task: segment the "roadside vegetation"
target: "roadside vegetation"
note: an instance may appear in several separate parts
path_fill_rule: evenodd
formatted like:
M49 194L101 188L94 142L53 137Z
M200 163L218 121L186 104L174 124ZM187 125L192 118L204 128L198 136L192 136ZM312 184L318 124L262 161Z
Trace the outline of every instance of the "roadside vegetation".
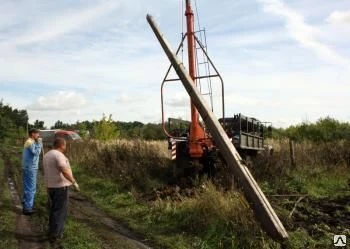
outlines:
M2 158L0 158L0 221L1 219L0 226L0 235L1 233L0 246L2 248L13 249L17 248L17 242L15 234L16 214L12 204L10 192L7 186L6 187L7 182L7 178L5 176L5 167L4 162Z
M297 125L293 125L285 129L281 128L278 129L274 128L272 134L272 138L277 139L289 138L293 140L298 142L307 141L311 141L317 143L333 142L335 141L350 140L350 122L342 122L328 116L329 117L321 118L314 123L306 122Z

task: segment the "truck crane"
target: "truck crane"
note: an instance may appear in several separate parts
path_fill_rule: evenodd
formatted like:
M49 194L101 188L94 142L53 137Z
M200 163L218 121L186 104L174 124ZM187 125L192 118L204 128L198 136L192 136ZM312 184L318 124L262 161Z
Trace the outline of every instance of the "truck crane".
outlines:
M265 230L272 238L278 241L282 241L288 238L288 234L271 205L250 172L225 130L225 124L224 107L223 110L223 116L220 123L205 100L197 86L197 79L201 78L196 73L196 57L195 42L203 49L203 53L207 55L201 43L195 35L194 26L194 17L190 0L186 0L186 13L187 33L183 36L181 44L175 53L174 53L165 37L161 32L159 27L151 15L147 15L147 20L159 42L167 56L171 64L162 84L162 90L165 82L177 80L181 81L191 100L190 106L191 110L191 121L189 124L189 130L187 135L178 137L168 132L164 121L163 98L162 92L162 110L163 128L168 137L178 140L175 142L180 145L176 150L176 154L183 158L187 157L187 161L177 160L178 164L184 163L185 167L194 168L200 163L204 168L209 165L211 159L209 155L215 151L219 151L230 170L238 180L240 186L257 219L258 219ZM184 66L177 54L186 36L188 41L188 71ZM174 69L179 78L177 79L166 79L171 68L175 68ZM217 75L210 75L207 77L221 77L213 65ZM206 129L199 120L200 115L206 126ZM222 94L224 93L222 82ZM247 119L247 124L249 127L249 122ZM208 57L210 64L212 62ZM255 120L251 123L254 125Z
M251 156L255 156L259 151L263 151L265 147L264 140L264 124L255 118L247 117L241 114L237 114L230 118L225 117L225 107L224 84L223 80L221 76L207 52L206 35L205 29L195 30L195 17L190 0L185 0L186 32L182 34L182 39L176 53L177 55L184 46L187 40L187 58L188 72L196 87L202 89L202 80L207 80L208 86L206 92L201 94L208 96L211 110L213 111L212 79L217 77L221 91L221 103L222 115L219 121L224 128L232 142L242 157L246 159ZM164 89L167 83L181 80L177 78L169 78L170 72L174 66L170 65L161 85L161 103L163 130L169 140L169 149L171 149L173 154L172 158L176 161L176 167L174 173L176 177L189 176L205 173L213 177L217 171L218 166L217 153L218 151L210 132L200 120L200 116L192 100L190 103L190 121L170 118L166 122L164 102ZM199 57L203 57L203 61L199 62ZM200 66L205 67L205 70L200 70Z

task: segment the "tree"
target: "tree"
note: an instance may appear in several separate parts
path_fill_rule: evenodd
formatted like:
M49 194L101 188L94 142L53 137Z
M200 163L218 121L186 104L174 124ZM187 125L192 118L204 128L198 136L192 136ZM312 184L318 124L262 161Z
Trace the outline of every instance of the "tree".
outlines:
M74 125L77 131L82 138L87 138L89 135L89 131L88 131L86 122L79 122L79 121Z
M27 112L26 110L22 110L14 109L9 105L3 103L3 100L0 100L0 140L18 138L25 135L24 131L26 128L27 121L28 117Z
M34 124L32 125L31 126L37 129L46 129L44 125L44 121L35 120Z
M141 135L141 130L144 125L143 123L137 121L131 122L127 122L117 121L116 123L120 131L120 137L123 138L139 138Z
M54 126L51 127L51 129L67 129L71 126L69 124L65 123L63 123L63 122L59 120L55 122Z
M141 130L141 136L143 139L150 140L158 140L165 139L165 137L161 124L155 124L149 123L145 125L144 125Z
M330 117L321 118L315 123L304 123L295 126L291 126L286 129L286 133L288 137L293 139L297 141L308 140L316 142L325 142L341 140L343 139L348 140L350 139L350 123L342 123Z
M10 118L0 114L0 139L2 140L5 138L12 137L15 132L15 125L13 121Z
M113 120L112 119L112 115L108 115L110 116L107 118L104 113L102 119L94 124L93 129L93 137L96 139L104 141L110 140L119 137L120 133L117 126Z

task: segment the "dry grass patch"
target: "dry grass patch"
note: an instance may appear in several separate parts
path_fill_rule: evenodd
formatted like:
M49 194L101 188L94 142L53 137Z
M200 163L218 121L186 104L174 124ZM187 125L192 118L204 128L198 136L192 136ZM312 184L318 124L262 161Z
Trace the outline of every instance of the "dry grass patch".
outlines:
M100 142L95 140L71 144L69 151L69 156L73 164L77 165L98 175L113 179L120 183L121 187L131 188L135 188L143 190L148 190L157 187L166 182L171 173L169 155L167 148L167 143L164 141L151 141L118 139L106 142Z

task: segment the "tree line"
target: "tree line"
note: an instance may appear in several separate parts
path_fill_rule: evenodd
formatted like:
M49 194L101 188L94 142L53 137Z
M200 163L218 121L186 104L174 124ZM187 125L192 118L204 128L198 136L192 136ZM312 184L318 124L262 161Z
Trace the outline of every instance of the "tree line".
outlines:
M116 138L135 139L135 138L149 140L161 140L166 138L163 132L161 124L147 123L147 124L137 121L130 122L116 121L112 119L112 115L107 116L103 114L101 120L87 121L89 120L82 121L78 121L72 124L64 123L58 119L55 123L50 129L63 129L76 131L81 136L84 138L93 138L101 140L107 140Z
M155 140L160 140L166 138L162 129L162 124L156 123L144 123L137 121L130 122L116 121L110 116L103 115L100 120L88 121L78 121L72 124L65 123L59 120L51 127L46 127L44 121L36 120L32 123L28 123L28 114L26 110L16 109L0 100L0 140L2 141L6 139L17 138L26 136L27 129L34 127L40 129L61 129L77 131L83 138L93 138L101 140L107 140L117 138ZM309 123L305 122L297 125L293 125L286 128L273 128L271 137L276 139L289 138L298 141L307 140L317 142L325 142L341 140L345 139L350 140L350 123L340 121L330 117L321 118L314 123Z
M350 140L350 122L342 122L333 118L328 116L328 117L318 119L315 123L304 122L296 125L292 125L285 129L279 128L280 129L274 128L272 132L272 137L280 139L281 138L288 138L293 140L299 142L306 140L316 142L327 142L343 140Z
M131 139L136 138L148 140L158 140L165 139L161 124L148 123L144 123L136 121L132 122L114 121L111 115L107 116L103 114L101 120L87 121L89 120L82 121L78 121L72 124L62 122L64 121L57 120L53 126L47 127L43 120L36 120L32 123L27 122L29 121L27 110L14 108L0 100L0 141L6 140L22 138L26 136L28 130L32 128L43 129L62 129L76 131L84 138L93 138L101 140L106 140L116 138L122 138Z

